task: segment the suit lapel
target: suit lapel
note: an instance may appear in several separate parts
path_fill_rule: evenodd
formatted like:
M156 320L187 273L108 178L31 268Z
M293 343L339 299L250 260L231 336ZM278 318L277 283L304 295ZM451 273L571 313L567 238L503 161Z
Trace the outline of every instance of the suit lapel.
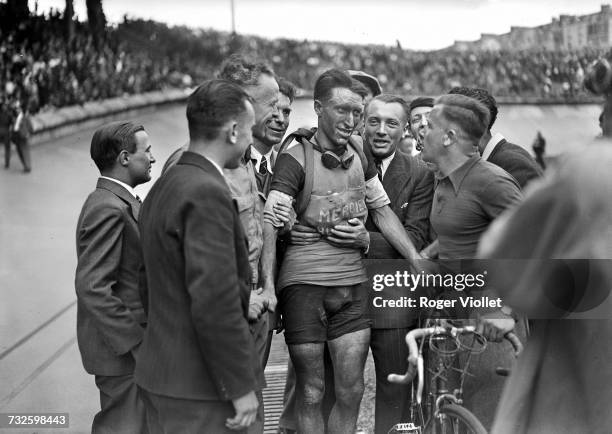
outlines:
M97 188L105 189L116 195L130 206L132 214L135 220L138 221L139 212L140 208L140 204L135 197L122 186L112 181L102 178L98 178Z

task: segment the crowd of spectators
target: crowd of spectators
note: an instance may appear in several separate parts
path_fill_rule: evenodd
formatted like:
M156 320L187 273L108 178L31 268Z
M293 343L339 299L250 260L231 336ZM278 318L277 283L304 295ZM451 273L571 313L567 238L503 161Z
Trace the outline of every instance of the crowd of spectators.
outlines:
M310 89L316 76L330 67L364 70L378 77L385 90L406 95L437 95L459 85L487 88L498 97L534 97L544 99L571 99L586 95L581 82L589 63L606 53L601 51L559 52L534 51L530 52L460 52L447 49L433 52L419 52L404 50L400 46L358 45L284 39L273 40L208 30L196 30L143 20L125 19L122 23L107 28L101 43L92 37L86 23L75 22L71 36L67 35L65 22L61 12L53 10L45 15L34 13L13 29L0 30L0 87L5 101L27 101L33 112L41 110L172 87L187 87L212 76L222 60L231 52L242 51L257 55L270 61L278 73L305 89Z

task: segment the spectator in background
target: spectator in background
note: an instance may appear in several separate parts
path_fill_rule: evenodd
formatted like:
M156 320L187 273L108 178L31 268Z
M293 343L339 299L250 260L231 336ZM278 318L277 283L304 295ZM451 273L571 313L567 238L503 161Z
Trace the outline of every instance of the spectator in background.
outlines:
M23 169L25 173L29 173L31 169L30 138L34 130L32 122L32 118L30 112L30 105L27 101L17 105L17 116L14 123L11 136L14 143L15 143L18 155L23 165ZM5 164L10 160L10 146L9 144L8 153L8 158L5 157Z
M294 84L287 80L281 77L277 77L280 95L279 96L278 108L279 110L281 127L283 131L283 136L285 135L289 125L290 117L292 110L291 106L295 99L297 94L297 90Z
M7 170L10 166L11 151L12 137L12 133L11 128L13 121L12 111L7 99L3 99L0 103L0 140L3 144L5 154L4 155L4 166Z
M369 74L362 71L354 70L347 71L352 78L360 82L365 85L368 91L364 101L366 105L372 98L382 93L382 88L377 78Z
M497 118L498 110L496 101L492 95L485 89L462 87L456 87L450 90L449 94L461 94L476 99L485 105L489 111L490 115L489 126L478 144L478 150L483 159L495 164L503 169L515 178L518 182L522 189L532 180L542 175L542 170L530 154L523 148L507 141L502 134L498 133L492 136L491 129Z
M546 170L546 164L544 158L546 147L546 141L541 132L542 131L538 131L535 139L532 145L532 148L534 152L536 161L540 166L542 170Z
M427 125L427 115L432 110L434 102L433 98L427 97L418 97L411 101L409 107L410 113L409 124L412 135L416 140L416 150L421 151L423 143L423 139L425 132L425 128Z
M362 71L350 70L346 72L348 72L351 77L359 82L364 85L367 93L364 98L364 105L366 106L372 98L382 93L382 89L378 80L373 76ZM363 134L364 124L363 117L356 128L356 132L361 135Z

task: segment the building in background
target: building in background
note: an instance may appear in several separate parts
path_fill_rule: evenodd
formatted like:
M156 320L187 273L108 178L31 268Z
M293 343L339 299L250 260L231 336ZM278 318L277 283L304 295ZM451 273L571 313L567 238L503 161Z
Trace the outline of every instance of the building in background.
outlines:
M476 41L455 41L451 48L458 51L495 51L504 50L517 51L536 48L550 51L563 50L574 50L587 48L594 49L604 49L612 47L612 11L610 5L602 5L600 11L595 13L581 16L567 15L562 15L558 18L553 18L550 23L534 27L512 26L510 32L501 35L491 34L482 34L480 39Z

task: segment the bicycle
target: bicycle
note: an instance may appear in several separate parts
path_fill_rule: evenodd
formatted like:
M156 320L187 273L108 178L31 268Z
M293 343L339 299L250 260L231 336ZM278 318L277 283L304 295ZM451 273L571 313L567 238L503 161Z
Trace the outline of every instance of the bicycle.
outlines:
M412 400L409 423L398 423L388 433L417 434L486 434L487 432L476 416L462 405L463 382L469 375L468 369L472 357L483 352L488 344L485 337L475 331L475 326L455 327L449 320L431 319L426 322L426 327L412 330L406 336L406 342L409 348L409 366L405 375L389 374L388 381L401 384L412 384ZM505 337L513 345L517 357L522 350L521 341L512 333L508 333ZM458 387L451 391L449 387L449 377L452 375L458 376ZM427 374L429 389L423 411L423 392ZM425 342L428 342L427 369L426 373L423 352ZM461 353L466 356L461 368L455 367ZM498 374L507 375L507 369L497 369ZM413 381L416 374L418 381L416 387ZM417 339L422 339L419 345Z

